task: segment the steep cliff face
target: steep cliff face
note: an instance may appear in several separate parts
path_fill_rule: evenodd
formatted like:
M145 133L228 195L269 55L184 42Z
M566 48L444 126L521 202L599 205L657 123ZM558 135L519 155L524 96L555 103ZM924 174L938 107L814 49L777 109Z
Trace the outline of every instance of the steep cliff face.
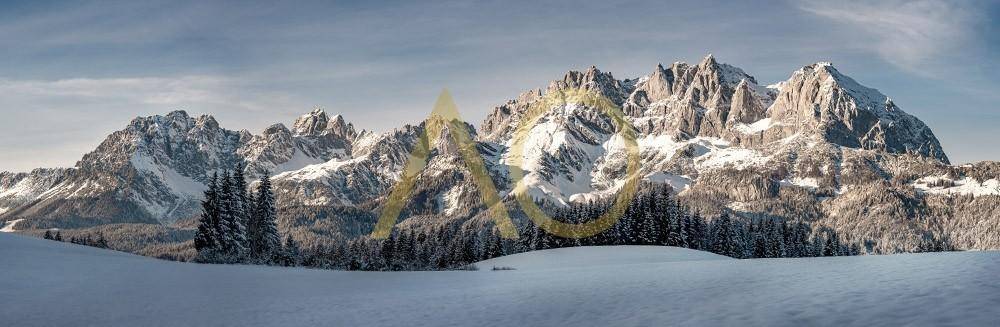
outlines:
M767 118L767 104L773 103L769 93L766 98L762 98L754 88L756 85L747 79L743 79L737 85L733 94L730 106L730 110L726 124L728 126L738 126L741 124L752 124L758 122L763 119Z
M282 124L276 124L265 129L261 135L254 135L237 150L237 154L247 162L247 172L252 176L259 176L267 173L274 174L301 169L309 165L320 164L335 159L349 158L352 150L352 144L358 136L353 124L347 123L339 114L331 118L321 109L316 109L308 114L298 117L291 131Z
M410 151L417 140L422 129L410 126L405 127L381 134L362 132L352 145L351 155L308 166L276 175L273 179L279 202L286 205L302 204L307 205L329 206L360 205L367 204L385 192L395 182L406 163Z
M901 110L888 98L876 90L861 85L838 71L829 63L817 63L798 70L786 81L781 84L779 95L771 109L772 123L781 125L771 138L787 137L796 133L812 133L820 135L827 142L848 147L883 151L896 154L913 153L937 159L947 163L948 159L935 136L923 122Z
M668 71L658 64L651 74L638 79L635 90L624 105L625 112L634 119L634 123L639 130L648 134L669 135L677 139L688 139L701 136L710 137L724 137L733 129L743 124L750 124L764 117L767 106L771 101L774 94L758 86L755 79L738 68L717 62L710 54L700 64L692 66L684 63L673 63Z

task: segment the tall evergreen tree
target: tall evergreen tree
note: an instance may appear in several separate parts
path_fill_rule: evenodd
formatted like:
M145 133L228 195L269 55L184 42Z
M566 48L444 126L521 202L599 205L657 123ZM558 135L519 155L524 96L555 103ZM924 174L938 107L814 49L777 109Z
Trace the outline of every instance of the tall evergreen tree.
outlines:
M219 212L218 175L214 174L210 180L207 189L204 194L205 199L202 202L202 211L194 241L196 249L203 260L210 260L208 257L216 255L221 248L220 235L219 236L220 227Z
M812 245L810 257L811 256L819 257L824 256L826 241L822 232L820 231L814 231L812 237L811 245Z
M738 226L731 219L728 212L723 211L722 215L714 222L713 234L711 244L709 248L711 252L735 258L743 258L745 250L742 245L742 239L737 230Z
M234 200L239 203L237 215L237 219L243 227L244 233L243 247L249 250L250 246L247 234L247 230L255 205L252 201L253 197L249 190L244 171L246 166L241 162L237 164L232 177L233 178Z
M842 255L842 252L838 236L835 231L831 229L827 229L825 233L826 237L826 241L823 248L823 256L838 256Z
M220 186L219 190L221 238L222 248L226 255L225 260L229 262L237 262L242 261L246 252L246 231L245 226L242 221L244 216L244 206L238 194L232 175L226 170L220 180Z
M706 241L708 237L707 227L703 218L697 212L687 217L689 218L687 235L689 235L688 247L700 250L705 248Z
M256 201L248 228L248 236L251 246L252 256L259 261L268 262L272 260L281 246L281 240L278 234L276 222L277 218L273 192L268 172L265 172L257 187L257 193L254 199Z
M769 225L767 232L766 230L767 248L767 257L772 258L786 257L786 249L784 243L784 232L786 229L783 222L780 224L773 220Z
M103 234L99 234L98 238L96 241L94 246L101 248L105 248L105 249L109 248L109 245L106 239Z
M301 250L297 242L290 236L286 237L285 244L282 250L281 260L283 265L288 266L298 266L300 262L301 258Z

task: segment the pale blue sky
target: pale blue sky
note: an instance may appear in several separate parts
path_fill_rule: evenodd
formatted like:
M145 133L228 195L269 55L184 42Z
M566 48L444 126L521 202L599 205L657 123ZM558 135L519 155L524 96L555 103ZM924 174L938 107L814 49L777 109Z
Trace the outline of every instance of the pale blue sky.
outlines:
M40 4L30 1L0 4L0 170L24 171L36 167L70 166L111 132L124 127L134 116L160 114L176 109L215 115L226 128L257 131L274 122L288 123L316 106L341 114L361 128L384 130L423 119L441 88L449 88L466 119L478 124L490 108L528 88L541 87L570 70L596 66L621 78L642 76L658 63L695 62L709 53L752 74L764 84L784 80L797 68L818 61L831 61L842 72L888 95L903 109L919 117L934 129L954 163L1000 159L1000 120L998 62L1000 55L1000 1L844 2L821 1L748 3L732 1L639 1L580 4L576 1L536 3L527 1L413 3L409 2L257 4L246 2L77 2Z

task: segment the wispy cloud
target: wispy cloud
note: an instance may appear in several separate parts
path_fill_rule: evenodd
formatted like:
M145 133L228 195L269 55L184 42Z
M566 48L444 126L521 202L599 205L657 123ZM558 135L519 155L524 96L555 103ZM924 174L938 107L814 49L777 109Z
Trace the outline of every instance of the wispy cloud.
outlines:
M140 105L144 108L194 107L227 111L261 111L288 104L288 96L274 92L256 92L252 82L229 77L198 75L175 77L99 78L80 78L53 80L20 80L0 79L0 97L4 103L17 103L38 108L97 101L114 106Z
M799 9L830 19L851 29L859 35L870 39L855 39L857 43L877 53L886 61L900 68L919 74L935 74L927 65L969 45L975 38L976 25L983 19L975 7L975 2L951 2L927 0L922 1L806 1L798 3Z

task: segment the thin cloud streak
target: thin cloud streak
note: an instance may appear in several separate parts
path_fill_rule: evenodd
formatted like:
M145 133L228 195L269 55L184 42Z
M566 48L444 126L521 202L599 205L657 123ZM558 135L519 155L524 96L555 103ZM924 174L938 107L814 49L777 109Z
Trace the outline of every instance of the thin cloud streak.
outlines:
M975 9L958 3L938 1L880 1L876 2L854 1L807 1L799 3L799 8L810 13L827 18L858 31L871 40L856 40L858 44L868 48L888 62L909 72L927 76L931 76L940 73L932 64L948 58L958 49L976 46L969 43L974 40L975 27L982 19Z

